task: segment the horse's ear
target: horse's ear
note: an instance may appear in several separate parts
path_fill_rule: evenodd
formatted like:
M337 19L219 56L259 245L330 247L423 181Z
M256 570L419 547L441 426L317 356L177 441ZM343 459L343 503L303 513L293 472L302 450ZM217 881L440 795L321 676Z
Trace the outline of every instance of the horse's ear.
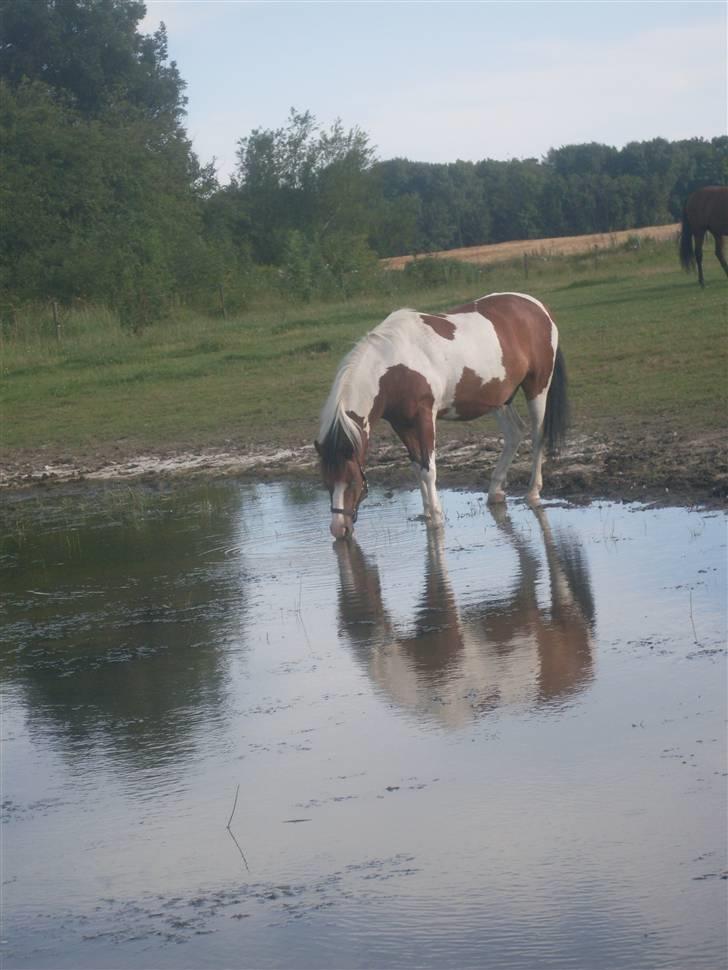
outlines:
M314 446L320 457L321 454L321 447L318 441L316 439L314 442Z

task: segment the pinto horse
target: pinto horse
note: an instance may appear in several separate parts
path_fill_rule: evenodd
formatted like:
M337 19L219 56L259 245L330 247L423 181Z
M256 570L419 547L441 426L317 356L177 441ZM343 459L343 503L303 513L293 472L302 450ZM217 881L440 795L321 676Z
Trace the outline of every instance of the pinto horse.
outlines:
M526 428L512 402L520 387L525 395L531 422L533 453L527 500L537 504L542 486L541 468L545 444L553 452L565 433L567 418L566 374L556 326L545 306L533 297L516 293L494 293L439 315L408 309L397 310L362 338L342 362L322 412L318 441L314 442L320 457L322 476L331 496L331 534L337 539L352 535L360 504L367 492L365 465L373 426L380 418L387 420L405 445L420 486L425 517L434 524L442 522L442 511L436 489L436 424L438 419L472 420L494 410L504 439L504 448L492 476L488 496L489 503L503 502L506 475Z
M720 186L709 186L695 190L688 198L684 207L680 239L680 262L688 272L697 263L699 285L704 288L702 261L703 242L706 232L710 231L715 241L715 255L728 276L728 265L723 253L723 236L728 234L728 187Z

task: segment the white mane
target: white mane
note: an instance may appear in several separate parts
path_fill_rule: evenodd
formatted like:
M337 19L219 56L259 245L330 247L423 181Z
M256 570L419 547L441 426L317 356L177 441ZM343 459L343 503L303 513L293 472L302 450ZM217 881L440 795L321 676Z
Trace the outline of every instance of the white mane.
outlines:
M401 343L403 318L418 312L407 309L402 309L393 312L374 329L362 337L342 361L333 382L331 391L320 415L319 442L323 443L329 431L338 425L357 452L363 447L361 427L346 413L352 411L363 418L365 423L364 431L368 431L367 422L371 407L378 393L380 375L392 364L402 359L401 351L397 346Z
M363 444L360 428L347 413L347 401L351 396L352 371L364 352L366 337L360 340L343 360L334 379L331 390L321 413L318 441L323 442L331 429L338 424L353 446L356 453L360 452Z

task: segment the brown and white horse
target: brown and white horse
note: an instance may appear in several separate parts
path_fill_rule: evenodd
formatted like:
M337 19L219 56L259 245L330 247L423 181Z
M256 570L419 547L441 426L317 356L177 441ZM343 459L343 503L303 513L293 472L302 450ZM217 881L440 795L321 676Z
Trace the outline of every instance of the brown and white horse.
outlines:
M439 315L408 309L398 309L359 341L341 364L321 416L319 437L315 444L321 460L322 477L331 494L331 532L336 539L351 536L367 486L365 468L372 428L381 417L389 422L406 447L421 489L425 517L435 524L443 519L436 487L436 423L438 419L471 420L495 410L505 446L491 478L488 499L492 504L505 501L505 477L525 431L525 424L512 404L519 387L524 391L530 417L533 448L531 475L527 498L533 504L539 500L542 483L541 468L545 444L555 451L567 427L566 374L556 326L545 306L532 296L516 293L494 293Z

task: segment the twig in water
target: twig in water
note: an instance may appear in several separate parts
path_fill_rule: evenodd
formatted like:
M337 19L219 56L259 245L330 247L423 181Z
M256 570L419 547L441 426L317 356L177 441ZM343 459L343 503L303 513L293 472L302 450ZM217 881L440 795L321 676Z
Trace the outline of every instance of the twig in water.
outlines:
M692 601L692 590L689 591L690 614L690 618L694 635L694 641L697 646L702 646L698 639L693 616Z
M245 865L246 870L249 872L249 867L243 850L231 829L231 823L234 816L238 800L240 786L238 783L236 790L232 811L226 827L238 850Z
M311 656L313 657L315 656L313 650L311 642L304 622L302 614L298 614L297 619L301 626L302 627L308 650Z

